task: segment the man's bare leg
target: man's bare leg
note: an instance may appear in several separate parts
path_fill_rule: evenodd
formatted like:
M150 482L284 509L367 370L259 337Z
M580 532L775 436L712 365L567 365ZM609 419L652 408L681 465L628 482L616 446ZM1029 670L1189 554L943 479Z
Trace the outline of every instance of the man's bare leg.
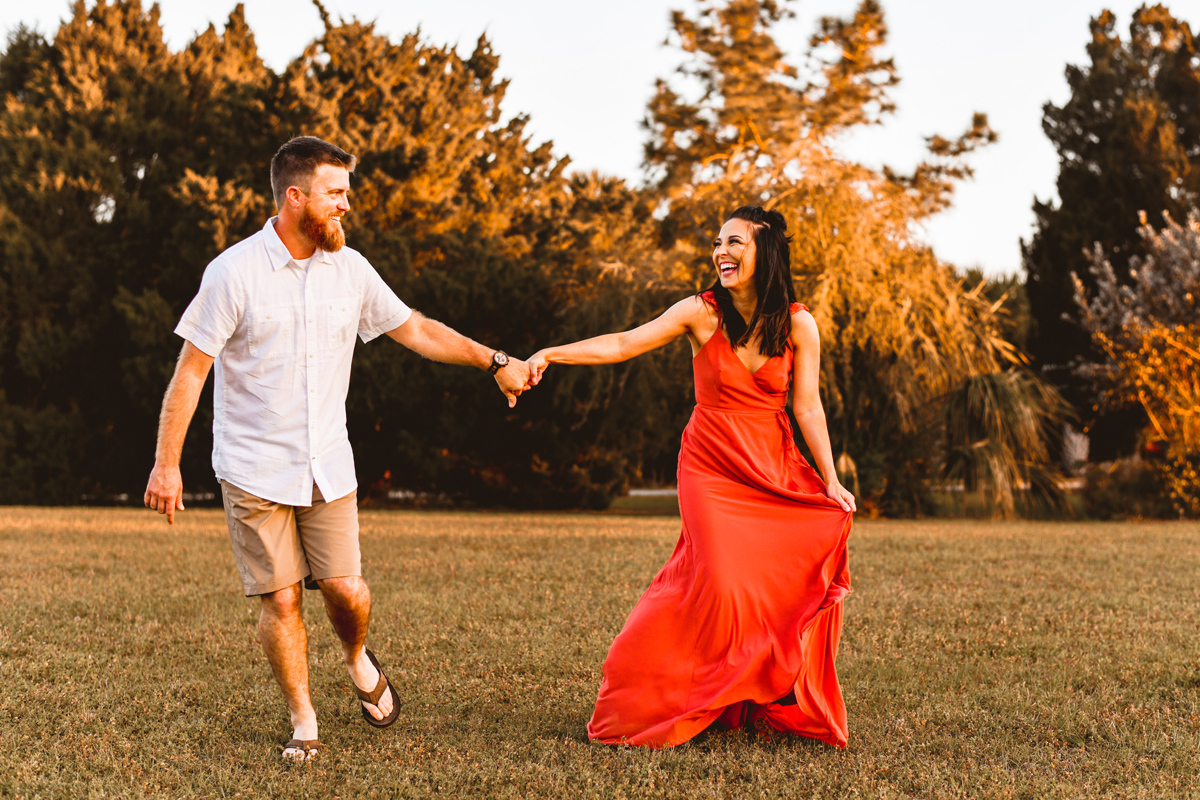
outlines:
M307 657L307 636L301 612L302 586L298 584L261 596L262 606L258 626L259 637L288 706L295 739L309 740L318 738L317 718L310 699Z
M327 614L342 645L344 662L355 685L366 691L372 691L378 683L379 673L366 656L364 645L369 625L371 601L369 588L360 576L346 576L318 581L325 603ZM392 692L385 692L381 697L378 706L362 703L368 712L377 720L383 719L391 713L393 705Z

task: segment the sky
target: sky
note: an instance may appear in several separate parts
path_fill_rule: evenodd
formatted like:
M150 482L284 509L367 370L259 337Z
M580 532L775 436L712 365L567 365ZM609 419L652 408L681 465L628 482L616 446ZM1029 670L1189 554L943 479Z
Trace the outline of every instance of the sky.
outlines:
M927 135L956 136L968 127L973 111L985 112L1000 141L971 157L975 178L959 187L953 207L928 221L921 232L940 258L962 267L976 266L997 277L1020 269L1020 241L1033 233L1033 198L1056 199L1057 154L1041 130L1042 105L1048 101L1061 105L1070 95L1063 75L1067 63L1085 64L1090 19L1107 7L1116 13L1123 37L1138 2L1123 0L1009 0L1003 4L963 0L881 0L890 34L884 53L894 58L902 81L892 94L899 110L882 125L854 133L837 144L844 155L874 167L886 164L905 172L921 160ZM465 56L485 31L500 58L500 76L512 79L504 108L508 114L527 113L535 141L553 140L557 156L569 155L576 170L597 170L639 183L644 132L640 126L656 77L669 77L684 57L677 48L666 46L671 8L689 9L693 0L444 0L418 3L389 0L323 0L331 16L375 21L379 32L397 38L419 28L431 44L455 43ZM308 0L245 0L246 16L267 66L280 70L323 30L319 14ZM235 0L160 0L161 20L169 45L178 50L211 22L221 29ZM858 0L800 0L792 3L797 17L778 26L775 39L795 64L802 65L807 42L822 15L851 16ZM0 4L0 28L7 32L22 22L50 35L71 12L68 0L24 0ZM1168 8L1200 33L1200 0L1170 0Z

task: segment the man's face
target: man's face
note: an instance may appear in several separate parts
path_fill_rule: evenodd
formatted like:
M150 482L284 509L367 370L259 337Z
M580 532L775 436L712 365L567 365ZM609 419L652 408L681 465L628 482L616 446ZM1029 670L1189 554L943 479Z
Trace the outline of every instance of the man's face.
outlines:
M305 198L300 223L304 234L315 244L326 252L337 252L345 243L345 235L340 218L351 209L348 201L349 183L349 173L344 167L324 164L318 167L307 195L301 195Z

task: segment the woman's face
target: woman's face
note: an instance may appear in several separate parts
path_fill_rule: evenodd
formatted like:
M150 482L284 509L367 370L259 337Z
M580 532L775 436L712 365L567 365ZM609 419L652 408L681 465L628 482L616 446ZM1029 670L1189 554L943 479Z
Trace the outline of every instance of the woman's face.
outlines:
M718 271L720 284L727 289L732 290L742 287L753 287L756 262L756 251L753 237L754 227L749 221L734 218L727 221L723 226L718 237L714 242L713 261Z

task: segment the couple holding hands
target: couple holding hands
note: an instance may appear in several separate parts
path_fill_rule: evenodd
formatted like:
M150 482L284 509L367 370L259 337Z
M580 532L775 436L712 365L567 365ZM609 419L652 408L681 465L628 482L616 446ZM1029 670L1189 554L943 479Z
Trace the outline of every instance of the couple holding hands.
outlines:
M301 613L302 588L319 589L367 724L383 729L396 721L402 702L373 652L366 647L371 595L361 576L355 470L344 418L355 335L365 342L384 334L429 359L487 369L513 407L521 393L537 384L550 364L602 364L622 362L686 335L692 346L697 406L683 434L678 473L682 533L675 551L635 606L604 662L601 689L587 734L598 742L662 748L685 742L710 726L802 735L845 747L846 713L834 666L849 578L846 547L855 501L836 476L819 392L819 337L811 314L794 300L785 219L777 212L746 206L733 213L714 241L713 261L718 277L711 290L684 298L656 319L636 329L542 350L527 361L514 360L408 308L359 253L346 247L342 226L356 157L316 137L298 137L284 144L271 161L271 184L279 215L213 260L175 331L185 342L162 406L155 461L143 502L172 521L183 505L179 464L183 441L209 371L215 367L213 467L220 482L232 549L246 595L262 598L258 634L290 712L293 733L281 752L286 759L311 760L319 751L317 716L309 695L306 632ZM794 443L788 398L817 470L804 459Z

